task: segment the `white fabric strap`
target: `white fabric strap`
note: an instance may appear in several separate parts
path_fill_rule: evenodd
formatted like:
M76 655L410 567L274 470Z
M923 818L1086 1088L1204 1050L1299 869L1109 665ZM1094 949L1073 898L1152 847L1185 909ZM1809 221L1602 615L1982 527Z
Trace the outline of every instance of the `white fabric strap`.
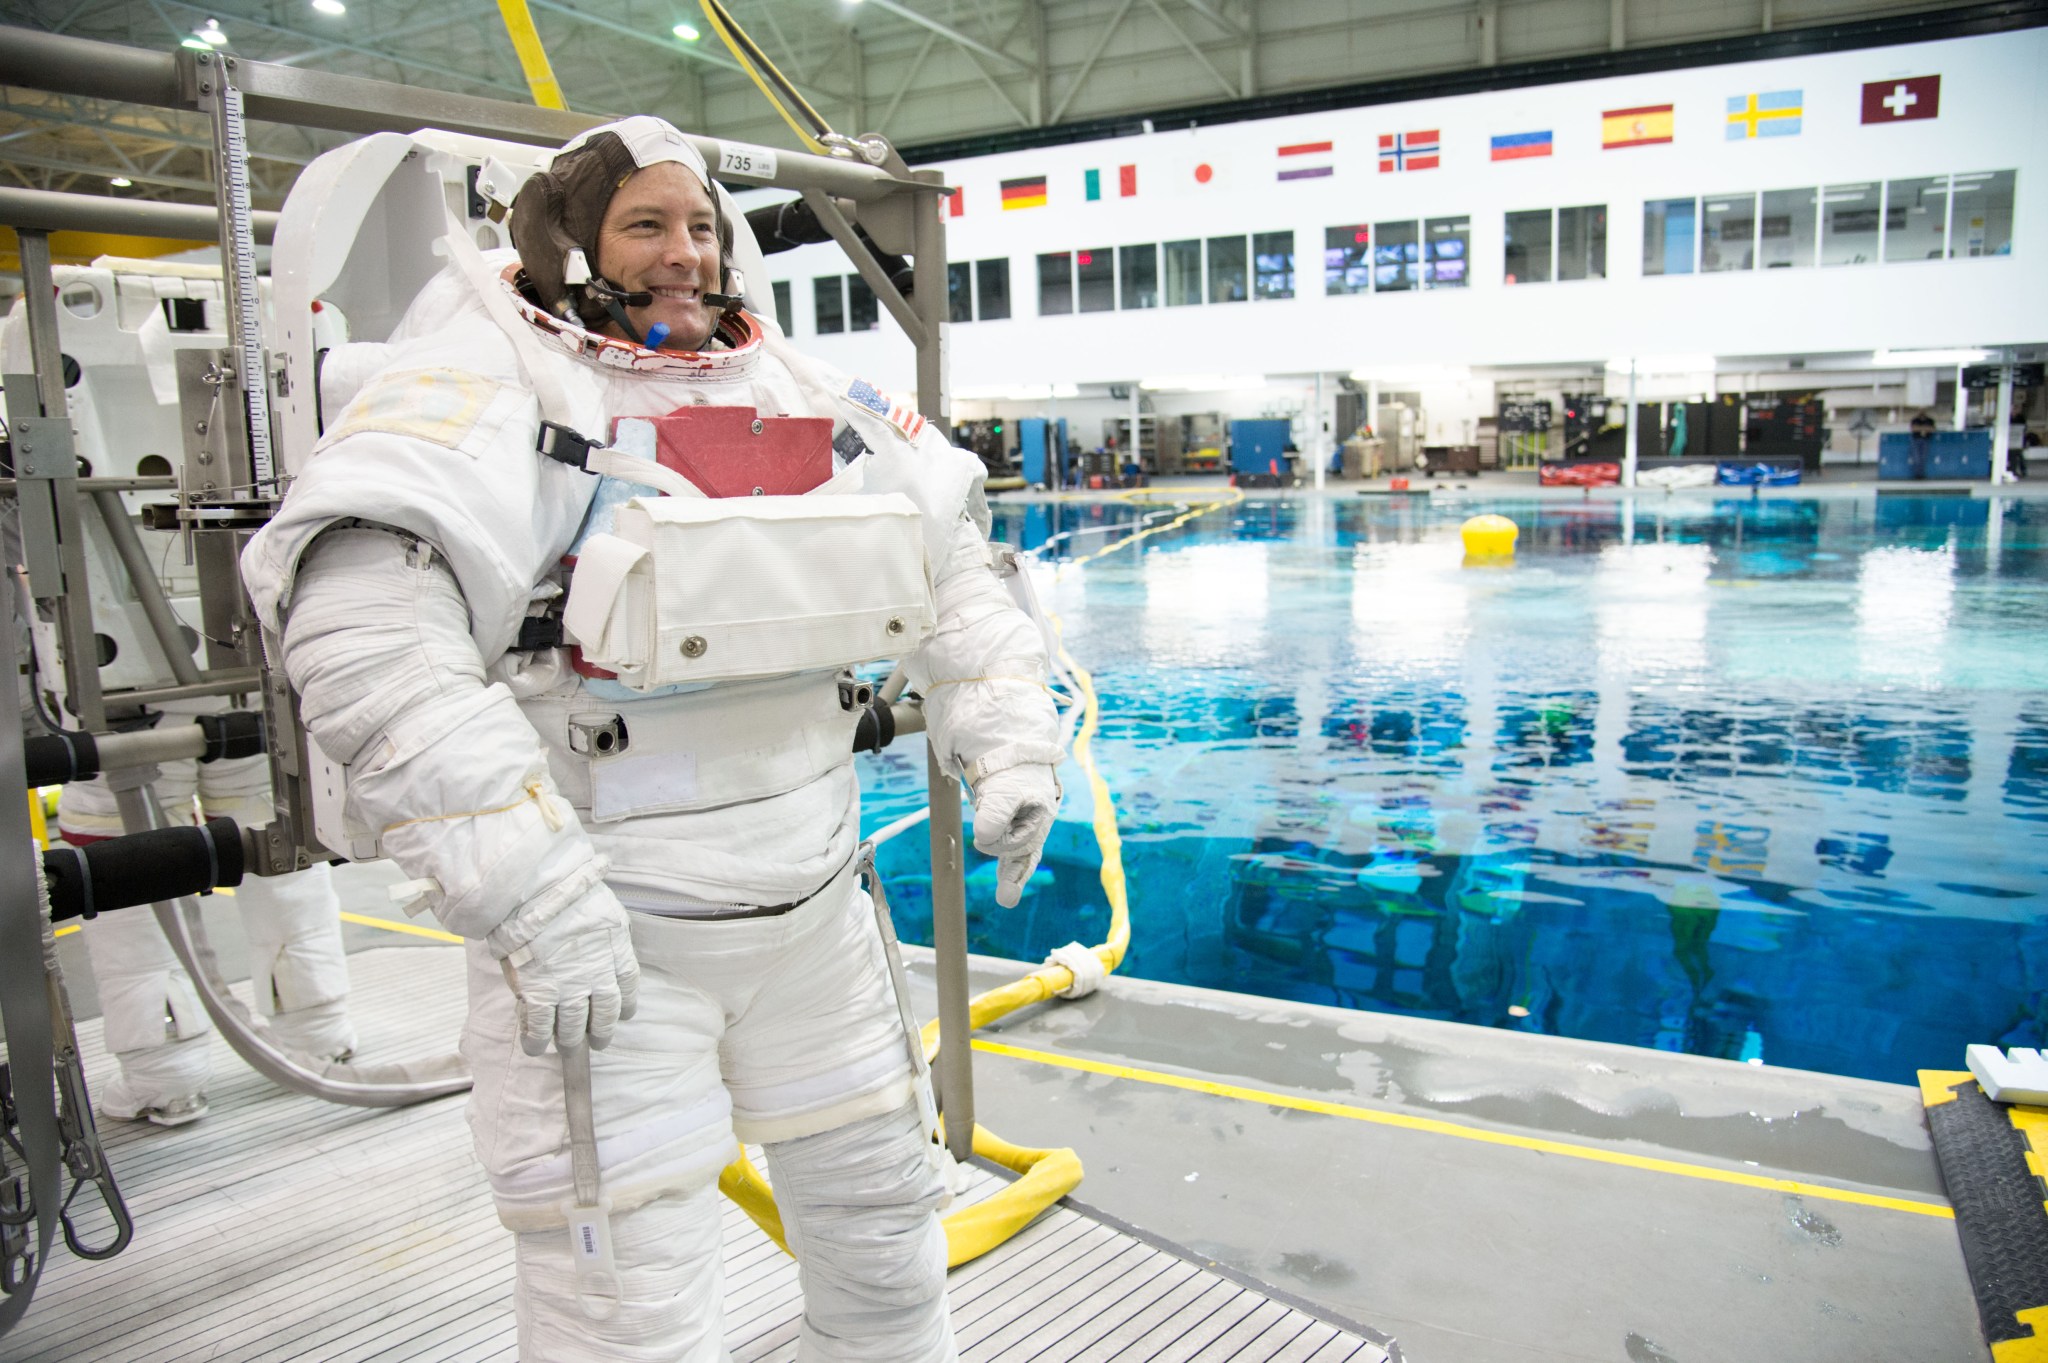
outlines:
M436 878L428 877L400 882L390 887L388 892L390 901L400 906L409 918L418 918L431 907L433 897L442 894L442 886Z
M1065 755L1060 745L1034 742L1017 742L993 749L978 759L967 762L963 770L970 787L978 787L985 778L1004 770L1028 764L1043 764L1057 768Z
M616 602L631 571L649 554L646 547L608 533L588 537L578 551L576 567L562 617L565 633L571 641L601 657L616 657L615 641L608 638L608 632L615 615Z
M704 499L706 494L682 475L664 465L608 447L593 447L587 452L584 466L587 471L608 476L640 486L645 486L674 497Z
M1062 998L1075 999L1092 994L1107 978L1107 970L1096 951L1077 942L1071 942L1053 950L1046 959L1045 964L1066 967L1073 975L1073 985L1058 992Z
M479 253L463 224L449 212L446 219L448 230L442 241L443 251L479 292L487 312L512 341L528 383L539 402L543 419L579 430L567 393L558 381L555 364Z

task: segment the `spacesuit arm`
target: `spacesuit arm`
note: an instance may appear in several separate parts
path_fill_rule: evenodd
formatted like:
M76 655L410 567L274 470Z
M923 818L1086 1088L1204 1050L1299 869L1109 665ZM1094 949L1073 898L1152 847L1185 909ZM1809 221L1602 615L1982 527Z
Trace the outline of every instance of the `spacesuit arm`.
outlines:
M487 685L465 603L446 564L425 544L379 529L341 528L323 533L305 554L284 632L284 668L301 697L304 722L325 753L349 768L348 814L379 834L383 850L411 876L436 882L429 904L450 931L484 941L502 958L527 943L569 902L600 880L601 864L569 804L556 793L539 739L504 685Z
M910 683L924 698L926 727L943 770L975 787L997 772L1027 764L1057 765L1063 757L1058 716L1046 682L1049 663L1039 628L1015 604L993 570L988 541L965 515L955 524L946 558L936 575L937 623L934 634L906 665Z
M1039 628L1014 603L992 570L989 546L978 525L965 514L955 525L946 559L936 577L938 610L936 632L907 666L908 678L924 697L928 738L943 770L968 782L975 802L974 842L978 850L999 859L996 896L1000 906L1015 906L1037 866L1042 847L1051 830L1062 794L1055 770L1062 757L1057 712L1045 684L1048 661Z

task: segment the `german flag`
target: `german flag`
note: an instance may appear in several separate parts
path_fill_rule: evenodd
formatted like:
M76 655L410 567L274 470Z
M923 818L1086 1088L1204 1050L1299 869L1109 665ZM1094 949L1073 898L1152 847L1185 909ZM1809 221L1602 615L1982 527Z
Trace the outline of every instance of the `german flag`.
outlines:
M1047 180L1044 175L1034 177L1001 180L1000 185L1002 207L1005 211L1045 206L1047 202Z

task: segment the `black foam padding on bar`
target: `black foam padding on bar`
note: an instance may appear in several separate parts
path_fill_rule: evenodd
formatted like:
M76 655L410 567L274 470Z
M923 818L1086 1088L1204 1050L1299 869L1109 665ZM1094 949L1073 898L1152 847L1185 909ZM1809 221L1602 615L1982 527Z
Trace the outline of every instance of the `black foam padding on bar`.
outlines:
M53 921L86 916L239 885L246 871L240 831L234 820L216 817L201 827L164 828L112 838L79 848L61 844L43 853L43 865L50 891Z
M1992 1346L2025 1339L2032 1346L2039 1333L2019 1317L2048 1307L2048 1207L2044 1207L2044 1180L2028 1168L2028 1136L2012 1121L2009 1106L1991 1101L1973 1079L1951 1087L1953 1098L1925 1109L1947 1195L1954 1208L1959 1239L1987 1341Z
M853 752L878 752L892 742L896 733L895 718L889 702L877 698L862 713L858 721L853 743Z
M24 738L26 785L31 788L62 784L95 776L100 769L96 742L90 731L61 731Z
M207 746L199 761L209 763L217 760L244 758L263 754L266 748L263 715L256 711L239 711L198 717L197 722L206 736Z

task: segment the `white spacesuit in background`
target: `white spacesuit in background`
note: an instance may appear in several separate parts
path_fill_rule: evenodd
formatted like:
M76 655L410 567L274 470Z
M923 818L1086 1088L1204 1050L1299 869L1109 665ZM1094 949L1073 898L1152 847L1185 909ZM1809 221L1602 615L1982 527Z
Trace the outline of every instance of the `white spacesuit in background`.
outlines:
M978 460L952 447L914 412L795 352L768 321L731 309L697 350L656 351L581 327L599 299L629 337L673 300L687 317L724 281L703 211L711 180L688 140L658 120L637 117L576 139L513 205L523 262L449 246L458 263L425 288L390 341L390 361L337 416L276 517L244 553L243 572L323 752L349 768L348 811L426 891L427 905L469 944L471 1127L502 1220L516 1234L521 1357L538 1361L721 1359L718 1174L742 1140L762 1142L806 1295L801 1357L918 1363L955 1357L944 1302L943 1190L915 1104L907 1048L868 899L854 875L860 811L850 743L858 719L814 649L786 674L638 690L578 672L568 648L507 651L564 590L566 554L590 581L610 521L634 488L535 453L543 417L599 442L624 437L626 424L701 408L740 409L766 440L786 418L811 418L833 491L905 498L914 507L936 628L901 640L940 764L974 789L977 845L1001 857L1005 903L1030 874L1058 804L1058 732L1041 637L991 572ZM622 1303L607 1320L580 1311L566 1215L573 1191L561 1059L543 1049L590 1040L596 1136ZM692 215L674 242L649 247L650 277L609 280L596 224L650 169L686 167ZM768 544L752 559L658 568L744 595L788 568ZM858 552L839 566L840 587L864 572Z
M152 911L133 909L99 915L81 925L104 1019L104 1038L119 1071L94 1087L95 1107L107 1117L179 1126L205 1114L212 1027L190 978L173 953ZM345 1060L357 1042L347 1014L348 975L330 867L323 863L285 877L246 877L233 896L244 926L255 1009L281 1044L316 1060ZM190 759L163 763L154 788L168 821L191 821L195 796L205 817L229 817L245 828L260 826L272 818L268 759L253 757L201 763ZM57 820L60 837L76 846L121 835L124 830L114 795L102 778L63 786ZM162 724L189 722L187 715L169 714Z

